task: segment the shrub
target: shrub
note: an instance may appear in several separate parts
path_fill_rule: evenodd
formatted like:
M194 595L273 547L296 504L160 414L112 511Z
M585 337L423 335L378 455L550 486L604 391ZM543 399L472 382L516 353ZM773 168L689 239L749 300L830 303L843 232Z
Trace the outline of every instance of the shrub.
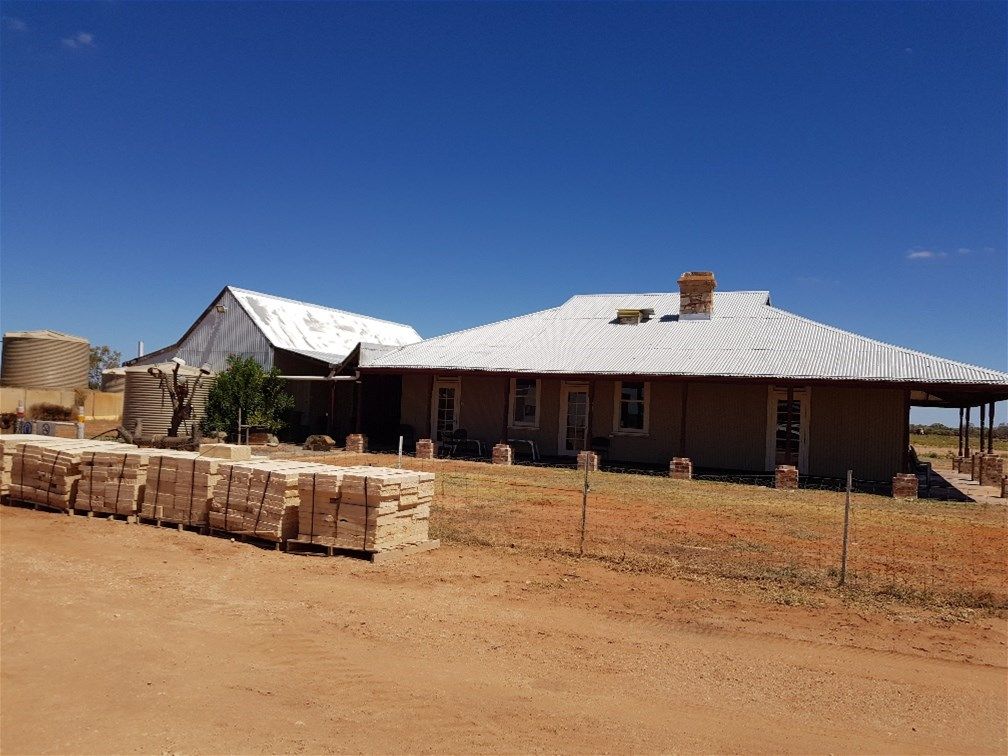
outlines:
M245 424L264 428L275 434L284 427L283 417L294 405L294 399L286 390L276 367L267 372L254 358L231 355L228 359L228 368L217 376L209 393L201 426L204 433L211 433L221 431L230 433L236 430L240 410Z
M75 419L76 414L74 409L51 403L41 403L32 405L28 410L28 416L32 419L46 421L67 421Z

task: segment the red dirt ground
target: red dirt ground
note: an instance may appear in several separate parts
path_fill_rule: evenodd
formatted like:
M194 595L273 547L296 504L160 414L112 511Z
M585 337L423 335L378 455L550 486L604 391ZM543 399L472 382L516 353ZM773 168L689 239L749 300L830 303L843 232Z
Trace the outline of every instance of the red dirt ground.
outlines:
M1008 723L1008 622L984 611L865 602L831 592L789 594L781 584L625 570L609 562L502 546L452 545L390 565L289 555L188 533L3 507L0 513L2 547L2 697L0 749L6 752L350 752L629 751L943 752L1004 753Z

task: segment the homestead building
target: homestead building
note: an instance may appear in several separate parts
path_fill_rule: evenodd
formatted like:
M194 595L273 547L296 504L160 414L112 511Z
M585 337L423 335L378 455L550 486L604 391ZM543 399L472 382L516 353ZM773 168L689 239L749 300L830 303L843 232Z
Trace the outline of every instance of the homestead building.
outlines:
M287 389L295 398L295 407L285 433L288 439L299 441L313 432L340 437L352 431L357 413L355 385L352 381L328 380L349 357L360 352L362 342L367 345L366 354L419 341L421 337L411 326L226 285L176 343L123 363L127 366L159 364L178 356L191 366L206 366L214 373L225 370L229 355L252 357L267 370L275 366L287 379Z
M398 424L403 435L432 439L444 454L458 448L458 438L467 438L467 449L488 456L493 445L507 439L514 450L532 449L542 458L573 457L587 445L599 452L603 463L666 467L674 457L689 457L695 469L765 472L787 463L806 475L840 477L850 468L859 479L883 481L908 468L910 406L975 407L1008 398L1008 374L897 347L813 321L773 306L767 291L715 292L715 277L710 272L690 272L679 278L679 293L581 295L553 308L411 344L359 361L363 393L379 392L399 407ZM378 419L363 414L357 430L389 437L389 413Z

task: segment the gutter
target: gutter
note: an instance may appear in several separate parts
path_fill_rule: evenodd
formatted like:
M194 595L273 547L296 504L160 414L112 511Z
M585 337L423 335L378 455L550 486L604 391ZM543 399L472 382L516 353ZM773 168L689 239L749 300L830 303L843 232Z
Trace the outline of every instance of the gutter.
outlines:
M331 374L327 376L310 376L288 375L277 375L278 378L289 381L324 381L328 382L343 381L357 381L361 378L359 372L355 371L354 375L348 376L337 376Z

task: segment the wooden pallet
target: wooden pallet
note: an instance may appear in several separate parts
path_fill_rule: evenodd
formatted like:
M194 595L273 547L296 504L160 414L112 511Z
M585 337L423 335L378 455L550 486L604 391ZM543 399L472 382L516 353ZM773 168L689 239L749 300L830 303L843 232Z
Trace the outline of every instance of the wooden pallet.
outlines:
M69 515L73 514L72 509L67 509L55 504L48 504L30 501L21 500L9 496L3 501L4 505L38 511L43 511Z
M111 521L118 521L133 524L138 522L139 518L135 513L123 514L112 513L81 509L71 509L66 513L79 516L96 519L105 519Z
M280 540L275 540L250 532L238 532L226 531L218 528L208 527L207 534L214 537L223 538L257 546L264 549L279 551L283 549L284 541Z
M382 563L394 561L410 555L420 553L440 547L440 540L434 539L421 543L378 552L372 552L331 546L298 539L289 539L286 543L286 551L290 553L311 554L322 556L342 556L351 557L377 563Z
M140 517L138 522L162 528L176 529L179 531L193 532L202 535L208 535L208 528L207 524L179 522L171 519L159 518Z

